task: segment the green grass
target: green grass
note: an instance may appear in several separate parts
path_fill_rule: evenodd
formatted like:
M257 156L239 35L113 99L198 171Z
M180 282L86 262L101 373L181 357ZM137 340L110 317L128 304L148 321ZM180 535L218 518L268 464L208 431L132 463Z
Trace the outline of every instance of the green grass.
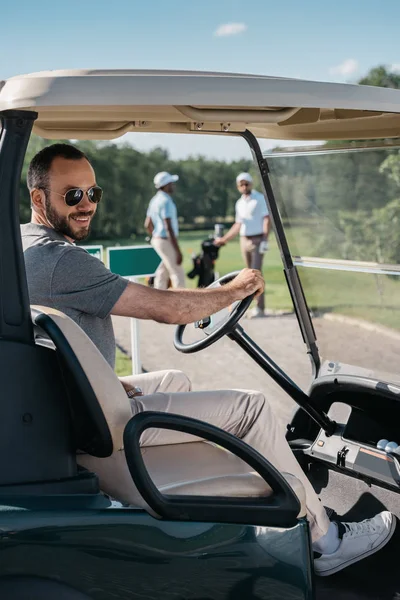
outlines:
M316 312L331 312L345 315L394 328L400 330L400 278L392 278L382 275L327 270L299 267L299 273L310 309ZM276 310L294 310L283 272L282 262L274 235L270 235L269 250L264 257L263 272L266 283L266 303L268 308ZM220 275L242 268L243 264L240 251L239 238L222 247L216 267ZM318 255L313 245L312 231L310 227L300 226L286 232L290 247L306 249L309 256ZM194 235L184 234L180 242L184 256L184 265L187 272L191 267L190 253L199 251L202 235L194 231ZM188 280L188 286L193 287L195 282Z
M322 312L331 312L345 315L400 330L400 283L399 278L393 279L383 275L378 276L365 273L354 273L339 271L325 271L318 269L308 269L300 268L299 272L309 305L312 309Z
M130 358L124 354L117 348L116 355L116 363L115 370L116 374L120 377L132 374L132 363Z

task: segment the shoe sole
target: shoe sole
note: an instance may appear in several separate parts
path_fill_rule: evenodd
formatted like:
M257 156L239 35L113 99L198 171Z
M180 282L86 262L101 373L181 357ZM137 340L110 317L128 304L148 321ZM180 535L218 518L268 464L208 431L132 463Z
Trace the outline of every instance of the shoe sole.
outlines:
M397 521L394 516L391 526L390 530L387 536L383 539L379 545L368 551L354 558L331 569L322 571L317 571L315 568L315 574L318 576L328 576L336 573L375 553L381 549L389 542L392 537L396 529Z

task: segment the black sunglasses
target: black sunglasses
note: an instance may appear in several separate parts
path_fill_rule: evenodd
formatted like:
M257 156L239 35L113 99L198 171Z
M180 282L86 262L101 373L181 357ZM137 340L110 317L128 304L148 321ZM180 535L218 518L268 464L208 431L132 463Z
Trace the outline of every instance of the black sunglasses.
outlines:
M98 204L102 198L103 192L102 188L98 186L94 186L85 191L79 188L72 188L65 193L66 194L61 194L47 188L41 188L47 191L51 192L62 197L67 205L71 207L78 205L83 199L85 194L86 193L90 202Z

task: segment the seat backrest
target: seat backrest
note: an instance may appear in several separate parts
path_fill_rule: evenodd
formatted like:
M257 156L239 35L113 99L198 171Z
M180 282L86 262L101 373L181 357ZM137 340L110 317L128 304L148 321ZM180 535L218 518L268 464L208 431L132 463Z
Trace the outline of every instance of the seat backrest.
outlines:
M123 448L123 434L126 424L132 415L129 399L121 383L111 367L86 333L70 318L56 309L40 306L31 306L33 323L51 339L61 362L70 399L73 415L80 424L76 429L78 448L95 456L109 456L112 452Z

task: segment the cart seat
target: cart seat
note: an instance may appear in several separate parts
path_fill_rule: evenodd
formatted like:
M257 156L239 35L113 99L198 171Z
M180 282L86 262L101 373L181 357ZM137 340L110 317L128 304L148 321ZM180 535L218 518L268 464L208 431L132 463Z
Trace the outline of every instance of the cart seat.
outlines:
M39 306L31 306L34 325L40 315L46 315L51 322L52 327L46 327L46 331L35 329L37 343L49 343L43 340L44 335L51 338L55 325L58 335L53 337L54 347L61 357L72 350L78 360L84 379L88 382L101 407L111 435L112 449L110 455L102 458L77 449L77 461L79 465L97 474L103 492L125 504L145 508L148 512L152 512L141 496L132 480L127 464L123 448L123 433L126 424L132 416L131 405L124 389L115 373L92 341L74 321L61 312L51 308ZM165 446L142 446L142 455L154 482L160 491L169 494L208 495L238 497L266 497L272 495L272 489L262 478L240 459L229 452L208 442L202 440ZM295 477L289 474L283 474L300 500L301 509L298 517L306 515L305 492L302 483ZM71 378L77 378L77 374L69 372L64 379L72 385Z

